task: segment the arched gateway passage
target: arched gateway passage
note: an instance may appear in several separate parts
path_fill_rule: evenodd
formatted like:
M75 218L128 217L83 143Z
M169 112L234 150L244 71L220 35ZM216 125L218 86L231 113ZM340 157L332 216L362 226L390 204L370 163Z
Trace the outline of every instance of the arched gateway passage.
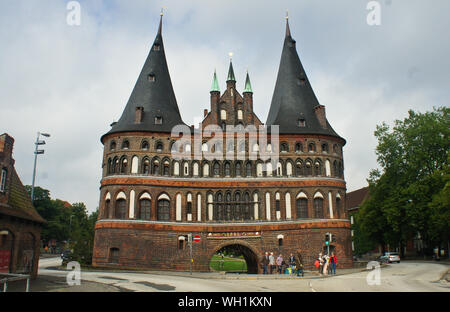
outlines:
M239 272L245 272L249 274L258 274L258 263L259 263L257 254L249 247L242 244L236 243L231 243L224 245L220 246L215 252L210 259L210 267L214 270L219 270Z

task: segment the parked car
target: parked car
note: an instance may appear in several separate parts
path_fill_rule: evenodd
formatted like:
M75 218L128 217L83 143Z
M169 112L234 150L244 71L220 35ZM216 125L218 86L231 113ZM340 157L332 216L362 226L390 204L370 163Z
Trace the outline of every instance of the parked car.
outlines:
M395 262L400 263L400 257L398 253L396 252L386 252L384 255L379 257L379 261L383 263L390 263Z

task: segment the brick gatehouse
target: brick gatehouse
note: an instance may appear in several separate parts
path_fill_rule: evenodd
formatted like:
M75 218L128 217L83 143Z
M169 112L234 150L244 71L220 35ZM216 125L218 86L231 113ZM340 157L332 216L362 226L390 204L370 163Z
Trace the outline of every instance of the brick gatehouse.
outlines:
M334 131L326 118L325 107L319 104L297 54L295 42L291 35L288 20L277 80L267 121L264 125L253 111L253 93L248 72L242 95L236 90L236 80L231 59L224 93L220 91L216 72L212 78L210 110L204 110L204 120L198 127L188 126L182 121L169 74L162 38L162 16L158 33L122 116L101 139L104 147L99 219L96 226L93 262L94 266L107 266L164 270L190 270L190 252L186 239L189 233L201 236L201 241L193 244L193 271L208 271L211 258L216 252L229 245L240 249L246 261L249 273L258 273L261 269L258 264L264 251L270 251L287 256L291 253L301 253L306 269L311 269L318 253L325 251L325 233L332 233L334 238L330 245L337 255L339 267L352 267L350 226L344 203L346 194L343 165L343 146L347 142ZM251 126L262 127L269 133L263 141L260 133L247 131ZM243 135L226 133L230 126L247 130ZM263 157L264 153L276 153L278 159L274 162ZM275 135L273 125L278 125L279 135ZM175 125L184 130L171 132ZM186 132L193 137L186 140Z

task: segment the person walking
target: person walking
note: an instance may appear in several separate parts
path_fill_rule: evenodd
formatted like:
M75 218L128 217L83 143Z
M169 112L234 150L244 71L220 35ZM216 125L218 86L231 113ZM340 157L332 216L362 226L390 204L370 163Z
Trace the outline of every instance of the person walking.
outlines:
M301 273L302 277L304 276L303 266L303 262L301 254L298 252L297 251L296 264L296 268L297 276L300 276Z
M262 258L261 263L261 265L263 269L263 274L268 274L269 257L268 252L265 252L265 253Z
M295 272L295 267L296 261L295 257L291 252L289 259L289 263L291 271L291 274L294 274Z
M269 262L270 274L273 274L273 271L275 267L275 258L273 254L273 252L270 252L269 258Z
M323 270L323 274L326 275L328 274L329 258L329 257L326 253L324 256L324 263Z
M277 258L276 260L277 270L278 268L278 273L281 274L284 272L282 270L283 258L281 253Z
M323 273L324 257L323 259L322 253L319 253L319 256L317 260L319 261L319 274L322 275Z
M336 275L336 268L337 262L337 258L334 252L333 252L330 259L330 274L332 274Z

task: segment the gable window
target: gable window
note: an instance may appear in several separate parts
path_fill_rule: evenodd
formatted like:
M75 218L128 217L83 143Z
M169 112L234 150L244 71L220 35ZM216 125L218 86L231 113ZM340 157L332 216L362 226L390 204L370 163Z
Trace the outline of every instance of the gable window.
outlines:
M158 44L154 44L153 49L155 51L160 51L160 45Z
M306 123L305 119L301 118L297 120L297 123L298 127L306 127Z
M162 125L163 121L163 120L162 116L155 116L155 124L158 125Z
M237 114L238 120L243 120L243 111L242 110L238 110Z
M155 82L156 78L154 74L152 73L153 74L149 74L148 77L148 81L151 82Z
M0 184L0 192L5 192L6 188L7 171L6 169L2 169L1 173Z
M227 114L226 110L221 110L221 120L226 120L227 118Z

